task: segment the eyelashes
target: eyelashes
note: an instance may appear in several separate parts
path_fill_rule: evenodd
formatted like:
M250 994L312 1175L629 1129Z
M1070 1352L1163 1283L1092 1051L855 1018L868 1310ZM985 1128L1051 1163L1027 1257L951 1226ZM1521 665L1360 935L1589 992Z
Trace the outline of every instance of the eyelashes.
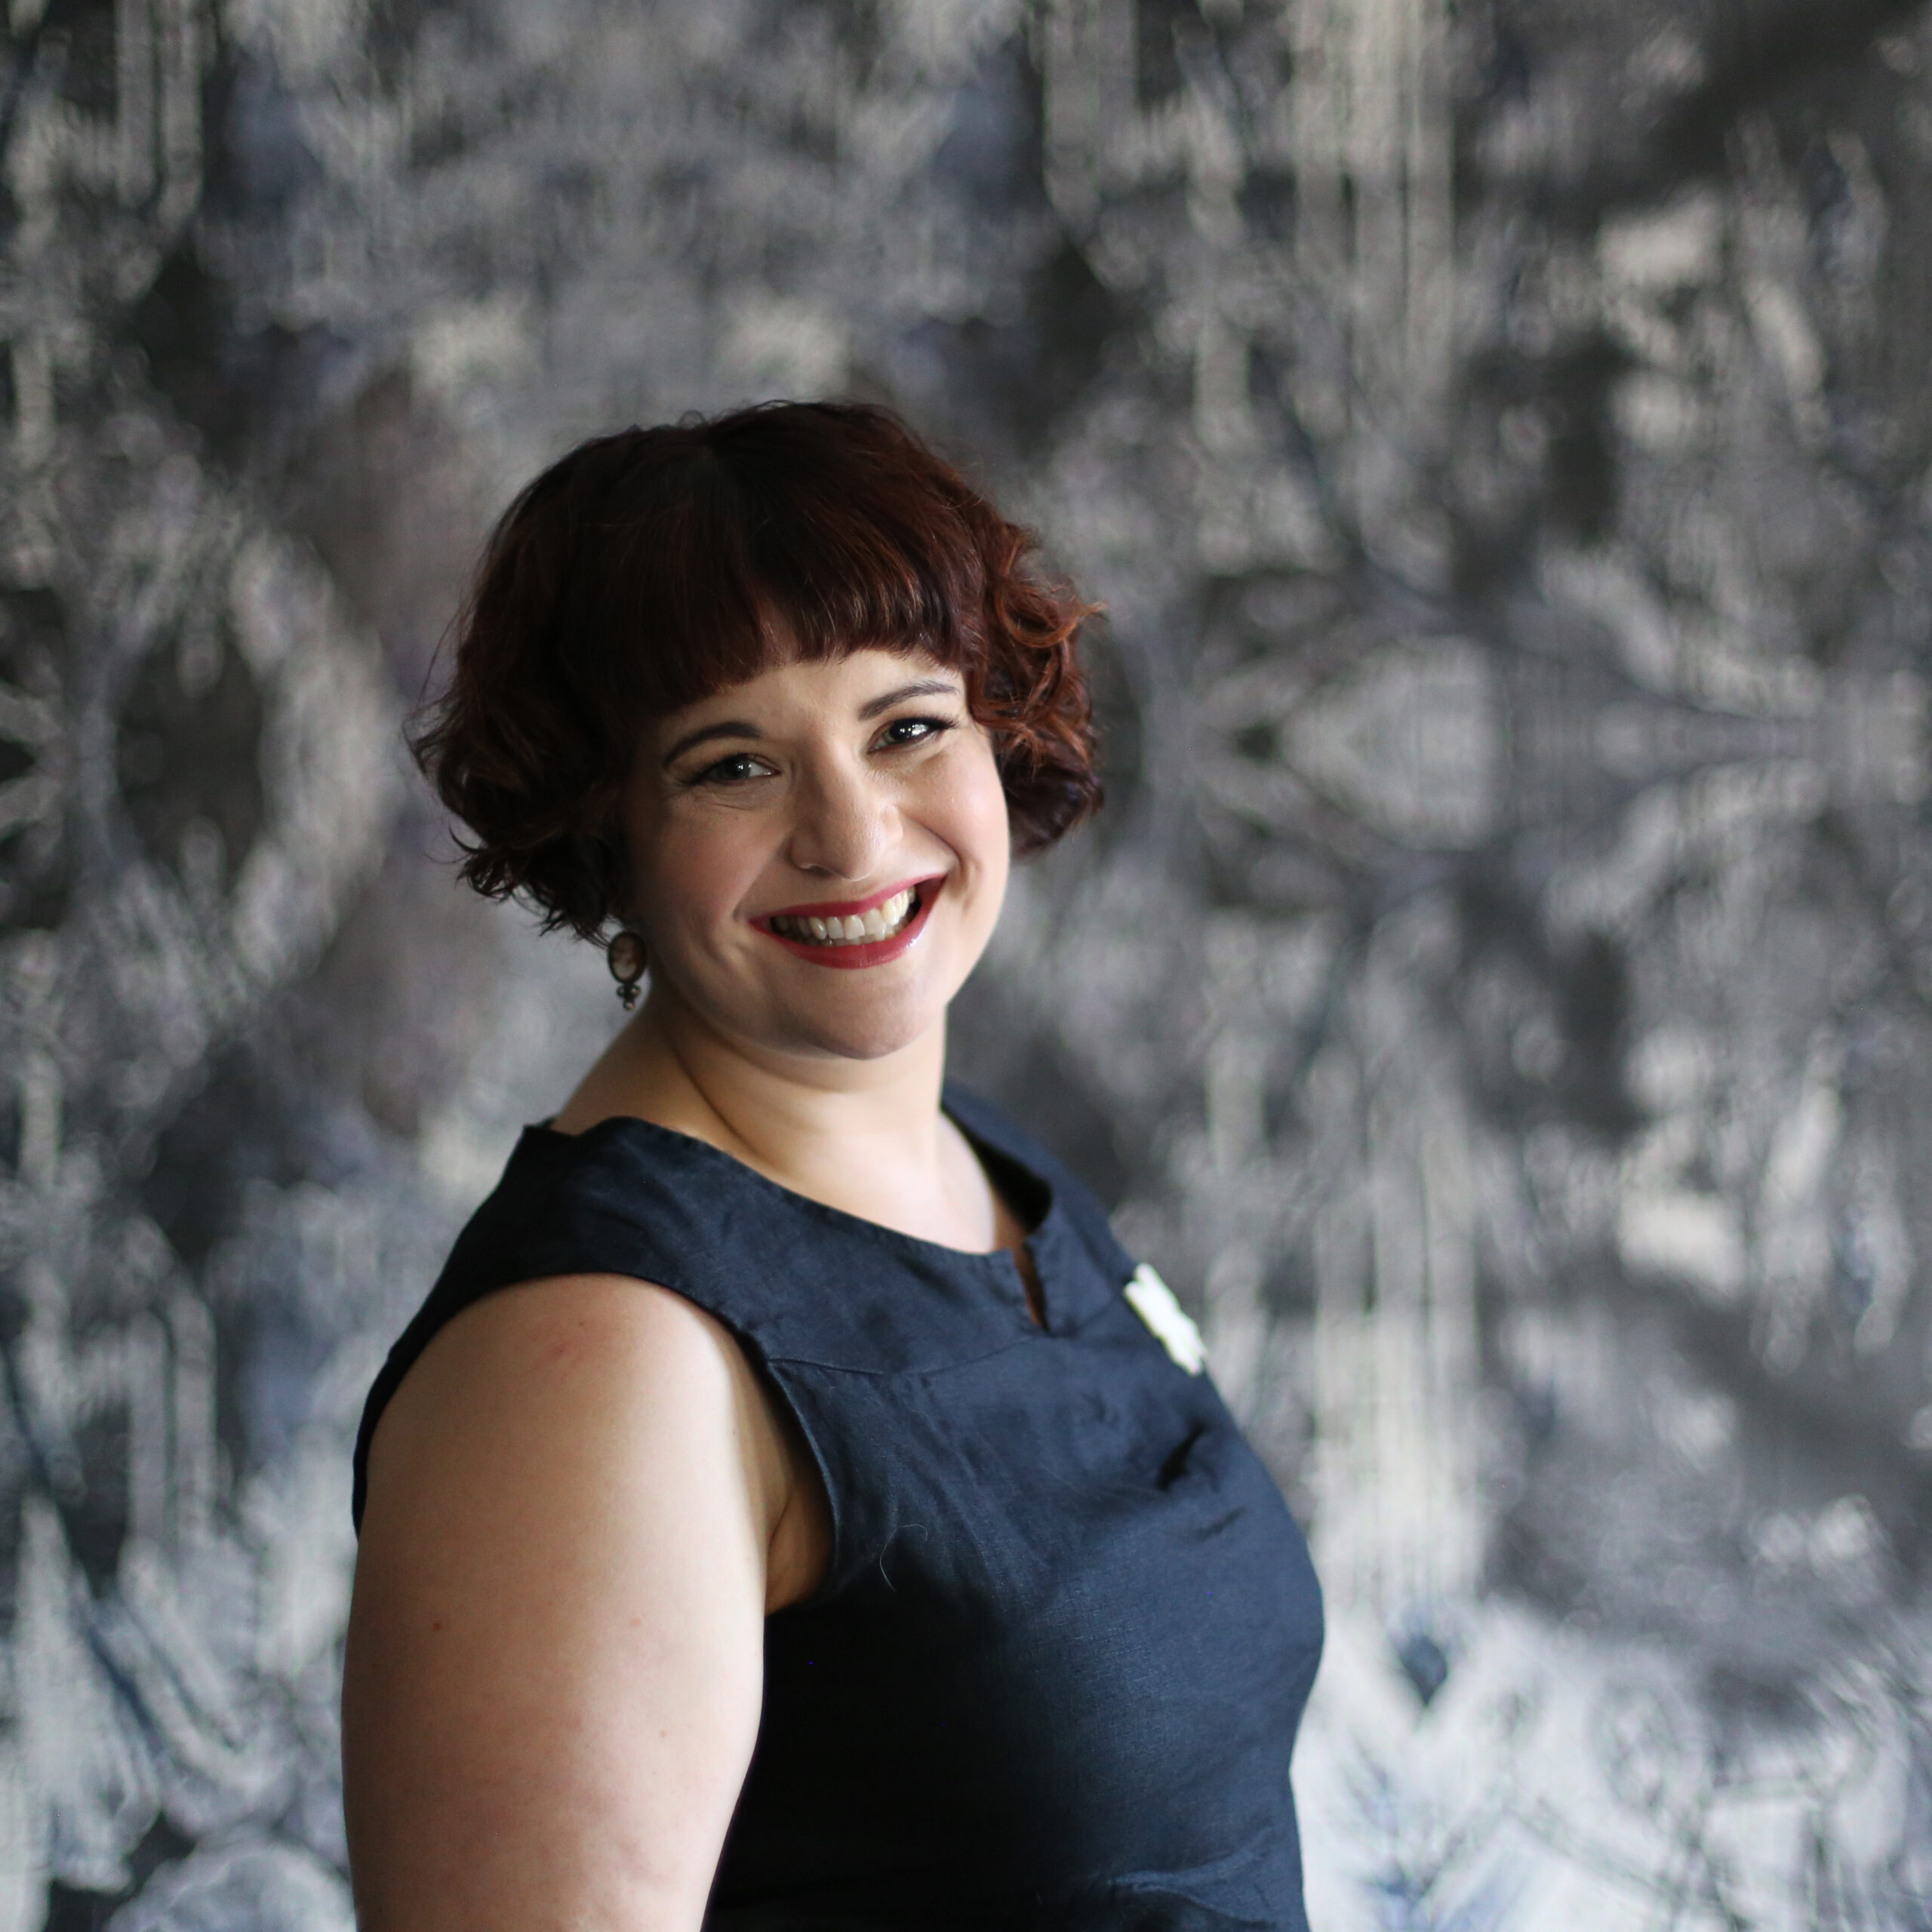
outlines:
M701 768L679 780L680 789L706 788L732 790L775 774L770 761L757 752L748 750L734 752ZM921 715L894 718L882 727L874 742L873 749L887 752L910 749L933 743L956 728L957 720L947 717Z
M894 748L931 742L953 728L953 721L949 718L922 716L896 719L887 725L881 734L882 739L906 728L918 728L918 737L892 739L890 743Z
M727 787L748 782L758 775L771 775L768 765L762 774L742 771L734 771L732 768L764 764L765 761L749 752L736 752L688 776L681 782L685 789L712 784Z

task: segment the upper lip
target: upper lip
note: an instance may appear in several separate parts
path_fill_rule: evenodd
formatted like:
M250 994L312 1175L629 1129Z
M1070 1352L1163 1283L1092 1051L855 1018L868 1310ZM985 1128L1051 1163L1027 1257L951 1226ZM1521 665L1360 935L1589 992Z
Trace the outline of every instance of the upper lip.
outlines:
M937 882L941 874L902 881L883 888L864 898L855 900L815 902L781 908L757 916L762 919L862 915L899 894Z

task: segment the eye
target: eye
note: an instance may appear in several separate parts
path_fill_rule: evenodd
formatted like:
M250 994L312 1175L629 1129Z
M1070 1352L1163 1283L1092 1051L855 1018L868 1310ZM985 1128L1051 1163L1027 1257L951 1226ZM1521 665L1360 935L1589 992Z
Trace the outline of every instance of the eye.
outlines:
M692 785L713 785L728 787L742 784L762 777L771 775L773 768L766 761L749 752L739 752L721 758L693 774L686 782Z
M903 748L934 740L952 728L952 720L928 717L908 717L894 720L883 728L878 742L883 749Z

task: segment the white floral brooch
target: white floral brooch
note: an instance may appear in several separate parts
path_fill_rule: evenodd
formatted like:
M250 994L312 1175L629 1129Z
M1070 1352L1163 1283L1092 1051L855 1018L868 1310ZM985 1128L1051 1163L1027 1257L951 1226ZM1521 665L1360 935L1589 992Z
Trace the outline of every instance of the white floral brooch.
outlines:
M1176 1363L1189 1374L1200 1374L1207 1363L1204 1346L1197 1325L1185 1312L1166 1283L1152 1266L1143 1262L1124 1289L1125 1297Z

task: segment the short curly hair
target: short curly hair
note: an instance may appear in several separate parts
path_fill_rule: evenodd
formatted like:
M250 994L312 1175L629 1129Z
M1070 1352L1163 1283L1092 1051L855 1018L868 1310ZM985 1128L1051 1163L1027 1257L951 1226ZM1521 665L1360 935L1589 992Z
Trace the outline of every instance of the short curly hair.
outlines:
M1016 854L1043 850L1099 804L1091 700L1075 647L1080 627L1098 609L1029 568L1038 537L1007 520L889 410L859 404L782 402L595 438L573 449L521 491L497 524L454 629L454 666L446 689L418 715L410 746L443 802L464 826L463 875L487 897L521 898L540 911L545 927L596 938L619 916L627 881L619 805L648 722L755 675L783 655L820 660L863 646L923 650L962 672L969 711L989 732L1010 810Z

